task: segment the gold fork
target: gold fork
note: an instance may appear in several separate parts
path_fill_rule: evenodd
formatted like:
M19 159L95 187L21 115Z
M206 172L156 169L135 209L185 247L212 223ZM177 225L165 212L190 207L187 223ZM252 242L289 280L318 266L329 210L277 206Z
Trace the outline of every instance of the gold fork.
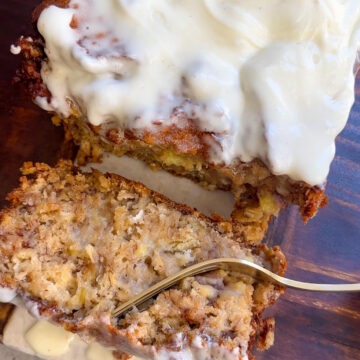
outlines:
M348 284L322 284L303 282L290 279L280 276L259 265L247 260L242 260L234 258L218 258L201 262L188 267L166 278L147 289L115 309L112 314L115 317L123 316L128 311L134 307L138 307L156 295L176 284L184 278L215 270L221 269L231 271L236 271L252 277L258 280L264 280L279 285L300 290L322 292L360 292L360 283Z

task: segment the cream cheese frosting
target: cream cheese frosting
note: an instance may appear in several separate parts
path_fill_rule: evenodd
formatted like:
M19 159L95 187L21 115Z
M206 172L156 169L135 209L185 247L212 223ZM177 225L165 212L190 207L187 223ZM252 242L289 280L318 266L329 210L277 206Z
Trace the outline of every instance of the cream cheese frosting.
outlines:
M31 317L27 311L23 308L16 308L13 313L9 322L5 329L4 338L4 343L8 346L31 355L37 355L40 359L51 360L115 360L111 350L95 342L87 344L78 336L55 327L51 324ZM155 360L177 359L182 360L207 360L211 358L226 360L230 360L239 359L240 355L242 360L247 360L248 356L245 351L241 353L237 350L230 351L223 347L215 346L211 354L202 344L202 339L199 337L194 340L193 347L178 351L161 350L155 354ZM142 359L131 355L130 360L142 360ZM34 334L29 338L28 333ZM53 341L49 342L49 336Z
M139 0L71 0L67 9L51 6L43 10L38 21L38 28L45 40L48 60L42 66L42 78L52 95L49 103L43 98L36 99L40 106L65 116L70 116L70 103L75 104L93 126L115 121L122 128L151 129L155 121L167 125L178 121L172 114L175 108L195 120L200 129L213 133L222 146L213 148L212 161L228 164L238 158L245 161L261 158L275 175L287 175L296 180L302 180L312 185L320 185L325 181L335 152L335 138L344 127L354 100L354 65L360 41L360 2L356 0L170 0L143 1Z
M12 313L5 328L2 341L5 345L30 355L36 355L38 359L53 360L116 360L112 354L111 350L93 342L89 344L85 343L80 337L55 326L43 320L39 320L31 316L24 307L16 307ZM142 360L132 356L130 360Z

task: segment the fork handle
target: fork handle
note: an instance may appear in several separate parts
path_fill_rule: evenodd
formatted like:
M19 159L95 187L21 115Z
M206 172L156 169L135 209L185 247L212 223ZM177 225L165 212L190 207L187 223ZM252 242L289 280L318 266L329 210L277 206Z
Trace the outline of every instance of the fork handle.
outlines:
M254 263L250 262L246 260L240 260L242 264L250 266L256 271L252 273L248 273L252 270L247 270L243 271L256 278L259 280L264 280L289 288L306 291L319 292L360 292L360 283L342 284L330 284L316 283L304 282L286 278L278 275ZM229 270L232 266L229 267L225 265Z

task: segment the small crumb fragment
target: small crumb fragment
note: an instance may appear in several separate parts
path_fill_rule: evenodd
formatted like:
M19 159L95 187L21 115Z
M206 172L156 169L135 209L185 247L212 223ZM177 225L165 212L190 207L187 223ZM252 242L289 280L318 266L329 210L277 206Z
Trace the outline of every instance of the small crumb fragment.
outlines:
M15 55L19 55L21 52L21 47L13 44L10 47L10 52Z

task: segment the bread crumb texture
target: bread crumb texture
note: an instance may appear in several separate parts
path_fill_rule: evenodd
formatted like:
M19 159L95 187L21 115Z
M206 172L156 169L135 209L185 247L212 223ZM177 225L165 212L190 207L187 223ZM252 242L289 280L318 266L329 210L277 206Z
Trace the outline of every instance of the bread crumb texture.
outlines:
M169 275L199 261L219 257L232 257L249 259L282 274L287 263L278 247L270 249L262 245L251 245L236 235L230 222L211 219L184 205L177 204L137 183L112 174L103 174L94 170L90 173L82 173L69 161L62 161L53 169L45 164L25 163L22 169L23 174L19 187L8 195L9 206L0 213L0 285L17 291L29 308L85 338L92 337L121 351L128 351L144 356L151 356L165 349L177 352L193 347L208 349L222 347L240 359L250 354L252 346L257 343L260 348L267 348L272 344L273 324L271 319L261 319L262 311L276 300L282 289L267 283L258 283L242 274L217 271L183 280L179 285L157 296L145 311L134 309L122 319L111 318L112 309Z

